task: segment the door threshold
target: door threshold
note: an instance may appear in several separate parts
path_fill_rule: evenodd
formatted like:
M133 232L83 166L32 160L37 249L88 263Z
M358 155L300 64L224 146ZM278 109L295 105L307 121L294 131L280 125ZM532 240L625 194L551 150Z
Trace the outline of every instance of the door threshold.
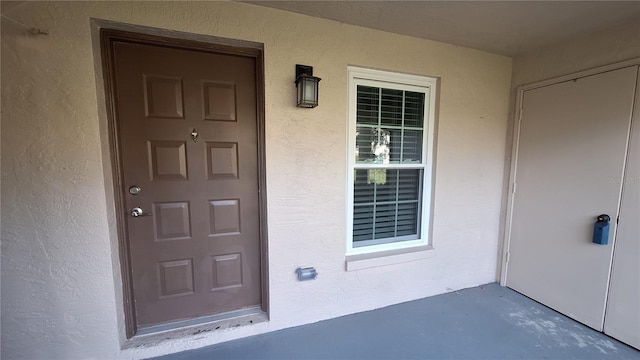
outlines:
M181 338L221 330L268 321L268 315L259 307L251 307L227 312L223 313L167 323L143 327L139 328L134 337L130 339L123 345L123 349L153 346L162 341Z

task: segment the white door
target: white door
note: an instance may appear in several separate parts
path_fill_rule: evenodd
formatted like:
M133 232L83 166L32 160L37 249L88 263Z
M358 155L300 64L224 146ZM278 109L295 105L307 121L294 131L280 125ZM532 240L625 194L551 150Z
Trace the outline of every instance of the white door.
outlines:
M634 66L526 91L524 92L517 158L506 282L507 286L595 329L602 330L613 249L613 243L621 191L621 181L625 161L638 67ZM593 225L599 214L609 214L612 219L608 245L592 244Z
M636 103L629 148L626 173L624 177L620 216L615 246L610 288L605 319L604 331L615 338L640 349L640 83L636 96Z

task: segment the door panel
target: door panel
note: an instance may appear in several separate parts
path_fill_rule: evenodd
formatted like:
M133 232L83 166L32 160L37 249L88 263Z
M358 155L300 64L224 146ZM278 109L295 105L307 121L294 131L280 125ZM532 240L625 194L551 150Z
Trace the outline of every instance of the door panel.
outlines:
M125 206L127 212L136 207L142 208L145 216L127 217L127 223L137 326L142 327L261 305L258 175L256 77L256 59L249 57L219 54L121 42L114 45L115 79L119 141L122 162ZM127 191L131 185L141 187L140 193L134 196Z
M609 214L614 220L617 215L620 196L620 183L612 180L622 177L637 71L637 67L631 67L530 90L524 92L516 174L516 192L514 196L507 279L506 285L600 331L602 327L613 245L614 221L611 227L609 246L592 244L593 224L599 214Z
M604 332L628 344L640 349L640 88L636 94L636 101L629 147L626 173L624 177L620 216L615 246L610 287L606 312Z

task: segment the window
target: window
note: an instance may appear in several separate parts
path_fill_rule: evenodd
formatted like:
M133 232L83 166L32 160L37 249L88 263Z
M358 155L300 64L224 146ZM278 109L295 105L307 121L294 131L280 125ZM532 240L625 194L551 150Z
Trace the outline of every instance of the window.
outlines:
M348 234L347 255L358 254L428 245L431 207L434 113L433 109L436 79L427 77L402 74L353 67L349 67L349 109Z

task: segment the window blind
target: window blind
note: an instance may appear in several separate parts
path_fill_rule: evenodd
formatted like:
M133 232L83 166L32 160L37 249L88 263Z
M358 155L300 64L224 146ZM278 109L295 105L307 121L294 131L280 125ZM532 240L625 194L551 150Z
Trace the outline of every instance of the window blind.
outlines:
M419 238L422 189L424 170L422 159L423 149L424 105L425 93L358 85L357 89L356 124L356 167L354 174L353 236L354 246L358 246L414 239ZM414 164L415 168L400 167L400 165Z

